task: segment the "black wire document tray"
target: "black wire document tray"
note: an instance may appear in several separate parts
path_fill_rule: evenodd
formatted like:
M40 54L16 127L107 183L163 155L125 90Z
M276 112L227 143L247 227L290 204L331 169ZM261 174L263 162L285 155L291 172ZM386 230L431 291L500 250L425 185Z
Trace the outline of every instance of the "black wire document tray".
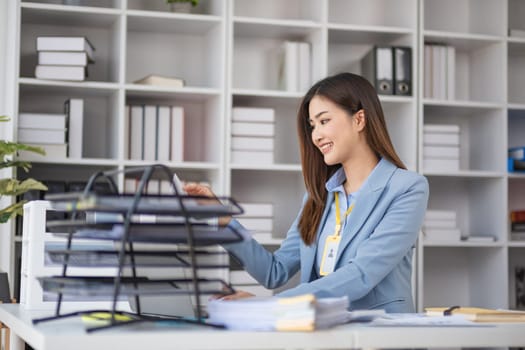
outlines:
M71 313L60 313L62 300L103 300L111 302L109 325L87 328L88 332L135 322L143 322L151 320L142 304L164 297L186 296L194 302L191 311L194 315L193 323L211 326L204 319L205 312L202 295L217 294L222 295L236 293L231 286L219 278L224 275L219 269L227 269L229 265L225 251L216 246L240 242L250 238L248 233L220 223L220 218L243 214L243 209L230 197L216 197L192 196L184 194L177 176L164 165L157 164L149 166L122 170L99 172L91 176L83 192L46 195L53 211L66 212L67 220L55 220L46 222L47 231L66 239L64 244L45 244L45 262L61 266L62 274L55 276L42 276L37 279L46 295L57 299L55 315L32 320L36 323L87 313L82 310ZM172 195L150 195L145 193L150 182L160 180L171 182ZM115 180L123 171L125 179L130 177L138 181L136 191L132 194L119 193ZM135 305L133 318L125 321L115 316L123 311L117 309L117 301L127 299ZM96 193L93 189L96 182L107 181L113 193ZM106 271L92 274L88 272L69 274L68 267L74 267L86 271L99 268L110 268Z
M209 218L221 216L229 216L242 214L242 209L233 199L226 197L216 197L212 198L208 197L183 195L175 196L142 196L137 200L136 196L131 194L107 195L94 193L74 192L73 193L53 194L46 196L46 200L51 201L51 206L54 210L65 211L93 211L123 213L127 213L131 210L137 214L149 214L178 216L183 215L196 218Z
M51 264L61 265L67 262L70 267L115 267L119 266L119 251L115 250L88 250L46 249L46 257ZM143 251L135 250L132 252L126 250L124 261L122 267L173 267L192 268L189 251L175 251L169 250ZM227 253L219 252L197 251L195 253L198 269L216 269L229 268L229 264L216 264L216 257Z
M188 237L188 233L186 225L181 223L170 224L164 223L158 223L154 224L134 224L130 226L127 232L127 242L162 243L187 243ZM63 221L49 222L46 227L57 236L66 236L69 234L64 232L68 230L74 230L73 236L77 239L85 239L108 240L119 241L123 239L126 232L124 224L108 224L72 223L67 221ZM204 224L192 224L193 242L194 246L217 244L223 244L239 242L248 238L247 234L228 226L223 226Z
M111 276L98 277L74 276L53 276L38 278L44 292L61 293L68 296L85 297L109 297L113 296L114 290L115 278ZM168 295L194 293L193 285L194 281L190 278L184 279L180 278L166 279L149 279L145 277L120 277L120 296L125 296ZM233 289L223 281L219 279L198 278L199 294L228 294L233 293Z

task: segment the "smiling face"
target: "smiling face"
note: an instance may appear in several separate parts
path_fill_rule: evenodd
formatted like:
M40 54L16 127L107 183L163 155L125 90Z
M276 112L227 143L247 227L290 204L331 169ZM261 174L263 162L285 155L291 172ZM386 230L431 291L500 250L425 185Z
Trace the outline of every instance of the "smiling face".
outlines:
M328 99L319 95L315 95L311 100L309 106L309 121L311 128L312 143L319 149L323 156L324 162L329 165L343 164L352 158L352 155L365 143L366 143L363 130L365 125L364 112L360 110L352 116L346 111Z

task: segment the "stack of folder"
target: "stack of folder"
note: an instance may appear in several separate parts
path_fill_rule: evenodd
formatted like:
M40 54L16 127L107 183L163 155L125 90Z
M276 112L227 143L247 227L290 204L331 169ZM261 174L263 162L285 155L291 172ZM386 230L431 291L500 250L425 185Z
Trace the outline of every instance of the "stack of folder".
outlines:
M274 164L274 132L275 113L274 109L268 108L242 107L234 107L232 111L231 142L231 162L243 164Z
M460 241L461 237L461 232L459 228L457 228L457 215L455 211L451 210L432 210L428 209L425 215L423 226L424 239L428 241Z
M423 165L424 171L431 172L449 172L458 171L460 167L460 129L459 125L451 124L425 124L423 127Z

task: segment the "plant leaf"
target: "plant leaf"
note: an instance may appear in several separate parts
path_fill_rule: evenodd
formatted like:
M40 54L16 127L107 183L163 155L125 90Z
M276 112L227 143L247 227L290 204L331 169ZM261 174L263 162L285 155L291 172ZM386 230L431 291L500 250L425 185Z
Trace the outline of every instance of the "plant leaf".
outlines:
M14 179L7 178L0 180L0 194L5 195L14 195L14 196L22 194L30 190L41 190L46 191L47 187L40 182L31 178L21 181Z
M27 202L26 200L22 200L7 207L2 209L0 209L0 223L5 223L12 217L23 214L23 205Z
M37 153L45 156L45 150L42 148L28 145L14 142L10 142L2 140L0 140L0 160L5 162L5 156L9 155L13 155L19 151L27 151Z

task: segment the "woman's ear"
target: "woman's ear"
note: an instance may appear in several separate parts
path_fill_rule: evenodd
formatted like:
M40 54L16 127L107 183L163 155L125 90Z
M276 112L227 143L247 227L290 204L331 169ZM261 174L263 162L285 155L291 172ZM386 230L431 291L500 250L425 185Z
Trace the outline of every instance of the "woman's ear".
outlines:
M361 109L355 113L354 116L354 123L355 121L357 128L358 126L358 131L360 131L364 129L366 125L366 117L364 109Z

